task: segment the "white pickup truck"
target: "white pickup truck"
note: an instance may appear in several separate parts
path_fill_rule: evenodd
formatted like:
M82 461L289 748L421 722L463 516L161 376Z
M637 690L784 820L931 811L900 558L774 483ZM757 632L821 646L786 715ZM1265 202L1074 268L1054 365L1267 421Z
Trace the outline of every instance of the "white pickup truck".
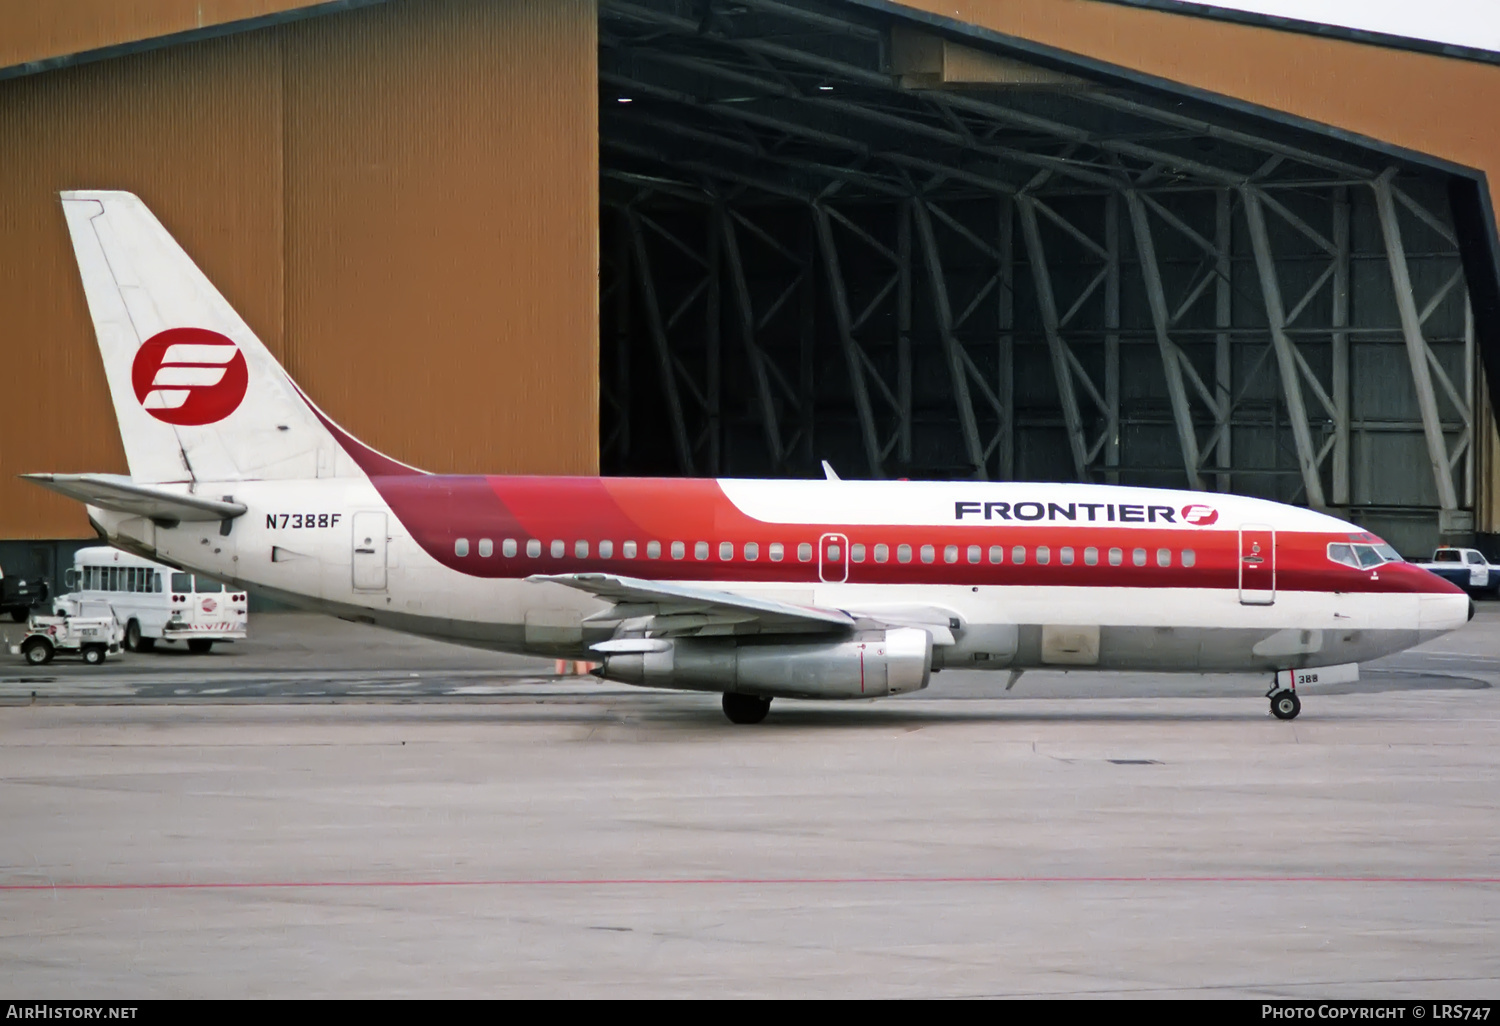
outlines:
M1471 593L1500 594L1500 566L1492 565L1478 549L1444 546L1435 550L1431 560L1414 564L1438 575Z

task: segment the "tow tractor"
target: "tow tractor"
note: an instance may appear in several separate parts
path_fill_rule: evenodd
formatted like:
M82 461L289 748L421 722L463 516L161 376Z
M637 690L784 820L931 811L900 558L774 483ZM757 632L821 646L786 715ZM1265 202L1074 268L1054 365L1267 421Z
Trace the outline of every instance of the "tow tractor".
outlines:
M19 644L10 646L10 653L22 655L29 664L40 665L48 663L59 653L80 655L86 664L101 665L108 654L119 654L123 630L108 603L62 600L52 615L33 615L28 618L26 633Z

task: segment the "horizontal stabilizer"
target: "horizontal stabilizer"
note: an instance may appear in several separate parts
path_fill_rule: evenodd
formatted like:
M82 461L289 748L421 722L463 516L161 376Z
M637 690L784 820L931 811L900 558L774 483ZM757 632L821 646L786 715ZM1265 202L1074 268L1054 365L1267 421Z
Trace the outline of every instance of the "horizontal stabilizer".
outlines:
M208 522L230 519L245 514L247 507L239 502L214 500L199 496L179 494L160 487L140 484L125 476L109 474L27 474L22 477L52 491L90 505L118 512L160 520Z

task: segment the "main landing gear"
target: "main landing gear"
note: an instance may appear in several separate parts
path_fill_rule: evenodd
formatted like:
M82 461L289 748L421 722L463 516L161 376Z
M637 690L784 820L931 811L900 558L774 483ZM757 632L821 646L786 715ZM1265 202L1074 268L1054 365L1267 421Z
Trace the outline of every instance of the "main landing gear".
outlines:
M771 698L726 692L723 695L723 710L728 719L734 724L756 724L762 722L767 716L771 702Z
M1295 691L1289 688L1283 688L1278 685L1274 685L1267 695L1270 700L1271 713L1277 718L1283 720L1291 720L1297 717L1300 712L1301 706L1300 700Z

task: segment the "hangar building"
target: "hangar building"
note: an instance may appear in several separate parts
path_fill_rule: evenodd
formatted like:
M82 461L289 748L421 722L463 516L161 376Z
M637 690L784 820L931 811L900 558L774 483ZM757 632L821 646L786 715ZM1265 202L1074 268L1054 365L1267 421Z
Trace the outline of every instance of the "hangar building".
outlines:
M0 332L7 386L0 408L0 567L49 574L90 529L74 505L15 479L18 472L126 470L56 194L74 187L138 192L312 396L355 434L406 462L444 472L812 476L826 458L846 477L1084 480L1238 491L1328 509L1378 531L1409 556L1442 541L1499 541L1494 382L1500 382L1500 265L1491 174L1500 175L1500 57L1492 53L1157 0L299 0L83 0L0 9Z

